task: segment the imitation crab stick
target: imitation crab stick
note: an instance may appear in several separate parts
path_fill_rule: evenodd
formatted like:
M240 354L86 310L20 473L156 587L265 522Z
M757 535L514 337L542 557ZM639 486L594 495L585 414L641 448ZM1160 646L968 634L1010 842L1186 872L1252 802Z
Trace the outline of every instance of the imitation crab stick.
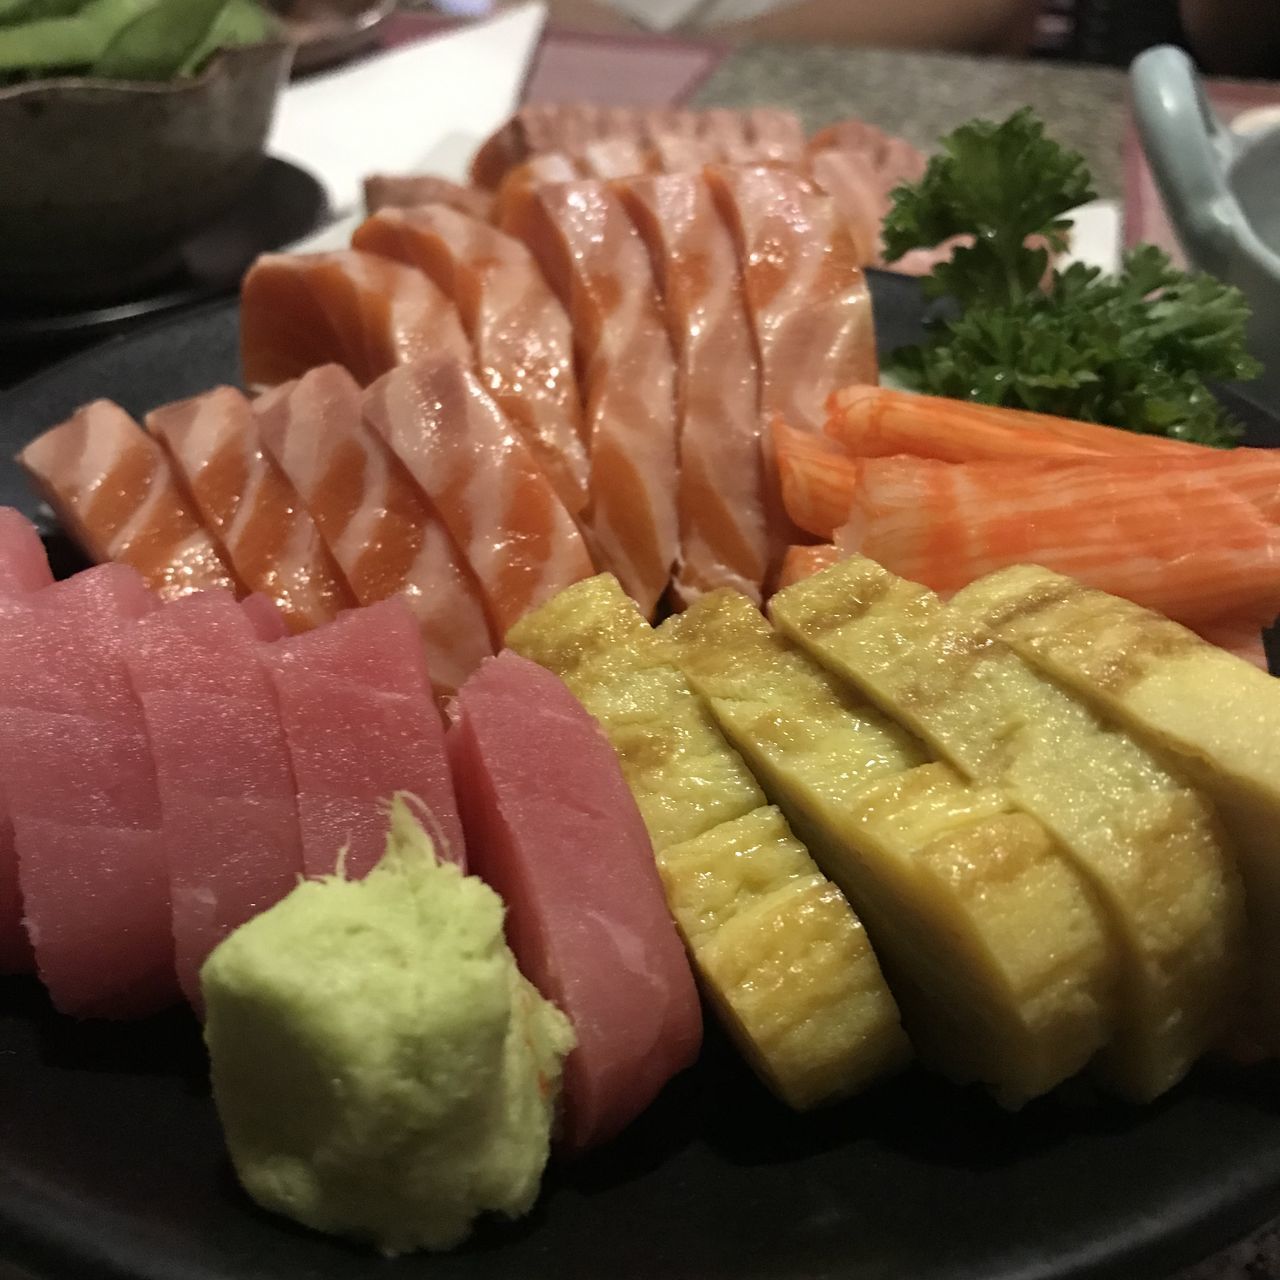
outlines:
M776 589L780 591L827 568L841 558L841 552L833 543L824 543L812 545L794 545L787 549L779 572Z
M843 552L867 555L897 574L948 593L995 569L1018 563L1036 563L1151 608L1189 625L1230 615L1269 624L1280 607L1280 528L1269 522L1255 506L1209 475L1184 468L1162 471L1137 468L1103 471L1090 463L1046 469L1003 463L950 464L913 458L860 459L860 476L849 520L834 538Z
M825 431L856 456L868 457L907 454L953 462L1010 460L1102 454L1200 458L1220 452L1201 445L1037 413L894 390L879 386L858 384L843 388L830 397Z

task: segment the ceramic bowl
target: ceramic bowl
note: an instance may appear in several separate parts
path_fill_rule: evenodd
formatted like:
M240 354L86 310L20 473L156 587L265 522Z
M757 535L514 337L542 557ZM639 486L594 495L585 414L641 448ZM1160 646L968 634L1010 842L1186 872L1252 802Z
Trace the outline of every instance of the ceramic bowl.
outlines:
M10 298L79 302L115 300L145 287L176 269L183 240L231 207L260 167L278 94L289 69L293 46L281 40L222 51L197 77L161 83L64 78L0 88L0 295Z

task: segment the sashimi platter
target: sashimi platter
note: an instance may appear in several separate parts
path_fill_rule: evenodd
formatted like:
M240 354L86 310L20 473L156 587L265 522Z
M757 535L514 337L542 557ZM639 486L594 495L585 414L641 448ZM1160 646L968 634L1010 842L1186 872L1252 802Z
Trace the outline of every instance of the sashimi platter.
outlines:
M1280 1214L1280 699L1266 651L1280 605L1280 452L1280 424L1227 390L1253 375L1239 293L1138 247L1113 275L1068 262L1069 211L1091 197L1087 171L1028 113L960 126L931 158L857 120L809 135L783 110L649 112L573 105L524 109L478 150L467 187L430 175L371 175L350 249L262 256L237 299L80 357L0 400L0 948L0 1253L32 1277L580 1277L937 1280L1163 1279Z

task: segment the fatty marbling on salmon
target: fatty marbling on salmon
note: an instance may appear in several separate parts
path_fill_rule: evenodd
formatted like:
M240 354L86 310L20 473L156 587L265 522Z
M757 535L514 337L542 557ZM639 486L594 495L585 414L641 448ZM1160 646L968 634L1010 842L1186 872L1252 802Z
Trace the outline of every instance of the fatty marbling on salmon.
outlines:
M573 339L567 314L548 287L526 246L495 228L440 204L411 210L388 210L367 219L352 237L356 248L395 259L423 270L456 306L474 351L474 367L489 392L524 439L571 512L578 513L586 505L588 470L581 406L573 362Z
M202 516L237 575L249 590L265 593L279 606L292 631L306 630L328 620L355 601L295 490L262 448L252 406L240 392L225 386L191 399L164 406L147 416L148 429L164 444Z
M225 560L180 489L164 451L121 407L102 399L84 407L65 422L43 433L19 453L18 460L33 484L83 550L96 562L111 560L130 565L162 599L174 599L194 591L220 588L236 591L239 586Z
M532 454L475 377L455 360L444 357L426 359L394 369L368 389L362 402L365 420L394 452L425 493L465 555L483 590L495 633L499 637L524 614L595 571L578 528Z
M593 553L602 568L612 571L649 617L666 588L677 553L675 363L646 248L617 196L602 183L581 182L520 192L508 213L508 228L530 246L551 286L565 304L573 325L578 367L582 381L590 443L590 501L585 515Z
M831 199L816 192L802 175L780 168L711 166L707 171L718 203L734 234L748 307L753 321L761 365L762 412L767 422L780 413L791 426L821 430L827 397L836 389L855 382L875 382L877 367L870 297L853 238Z
M241 354L245 381L252 387L271 387L328 362L345 366L361 385L367 385L396 364L429 352L444 352L469 359L469 348L454 306L422 272L376 255L350 250L315 254L270 254L259 257L244 278L241 296Z
M369 605L398 594L403 597L416 619L437 693L451 694L493 649L479 586L436 511L396 458L361 419L361 392L346 370L330 364L307 373L285 396L257 409L261 439L301 497L360 604Z
M632 178L617 188L649 249L678 363L680 553L674 587L685 602L718 587L734 587L759 603L770 552L764 506L757 364L750 322L742 295L734 246L701 173Z

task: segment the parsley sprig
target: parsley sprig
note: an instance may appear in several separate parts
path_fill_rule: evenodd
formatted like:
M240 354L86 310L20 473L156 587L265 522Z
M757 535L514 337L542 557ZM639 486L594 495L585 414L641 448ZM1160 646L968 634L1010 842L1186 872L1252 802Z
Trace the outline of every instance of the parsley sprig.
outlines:
M973 238L922 282L929 297L953 299L959 314L933 319L926 343L894 352L889 366L904 383L920 391L1049 413L1219 446L1234 444L1240 432L1206 387L1205 380L1237 380L1256 376L1260 368L1243 347L1248 309L1239 291L1203 274L1182 272L1155 246L1143 245L1126 254L1118 277L1078 264L1050 271L1050 253L1065 250L1069 223L1064 214L1095 196L1083 158L1045 136L1043 124L1026 108L1000 124L974 121L951 133L917 185L898 187L883 232L888 260L962 234Z

